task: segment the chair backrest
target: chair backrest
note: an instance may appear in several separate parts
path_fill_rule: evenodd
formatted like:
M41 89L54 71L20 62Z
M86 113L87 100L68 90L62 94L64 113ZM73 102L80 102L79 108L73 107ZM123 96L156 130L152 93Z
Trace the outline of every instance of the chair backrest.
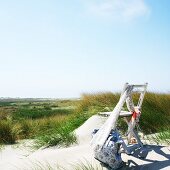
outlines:
M146 91L148 83L146 83L142 85L132 85L133 87L132 93L136 93L140 94L138 101L137 106L134 106L139 108L137 109L141 109L143 101Z
M133 85L135 84L130 85L129 83L125 83L124 87L122 91L121 96L123 95L128 86L131 86L132 88L130 95L129 101L130 101L129 105L131 102L132 107L136 108L140 110L141 110L142 105L143 101L146 91L148 84L148 83L137 85ZM139 96L138 100L137 105L134 105L133 101L132 94L136 94L134 93L139 94ZM130 111L132 110L127 109Z
M141 92L140 90L140 95L137 106L140 110L141 108L143 101L146 91L148 84L149 83L145 83L142 87L143 88Z

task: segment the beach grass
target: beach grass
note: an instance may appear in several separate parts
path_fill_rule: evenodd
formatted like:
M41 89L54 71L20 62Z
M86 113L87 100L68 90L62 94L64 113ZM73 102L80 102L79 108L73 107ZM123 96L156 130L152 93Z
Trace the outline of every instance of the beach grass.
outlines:
M46 146L46 147L60 145L67 146L72 143L76 142L76 137L73 131L86 121L90 117L100 112L108 111L112 111L116 105L119 99L120 94L116 93L112 93L108 92L109 93L83 94L79 100L65 100L37 101L33 100L5 101L0 101L0 144L12 144L17 142L17 140L24 139L35 139L37 147ZM142 130L144 134L159 133L157 140L163 140L167 141L170 137L170 94L146 93L142 109L142 113L139 126ZM118 126L122 131L126 131L127 125L121 120L118 121ZM137 100L137 96L134 96L134 101Z
M139 124L140 130L146 135L157 133L159 135L154 139L160 142L160 141L164 141L169 144L170 136L170 94L153 93L149 92L148 91L145 96L142 108L142 113ZM91 113L92 115L100 112L111 111L113 110L119 100L120 94L116 93L112 93L107 93L85 94L83 94L80 102L78 108L81 111L85 111ZM123 131L124 133L127 129L127 126L125 122L121 119L119 119L118 124L119 129ZM139 96L135 95L133 96L134 104L137 100Z

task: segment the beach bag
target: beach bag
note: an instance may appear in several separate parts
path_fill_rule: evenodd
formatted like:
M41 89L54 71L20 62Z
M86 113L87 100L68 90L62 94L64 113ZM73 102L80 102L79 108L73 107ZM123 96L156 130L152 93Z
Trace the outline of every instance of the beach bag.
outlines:
M97 145L94 149L94 155L95 159L96 159L101 162L113 169L117 169L121 167L123 162L121 158L121 154L119 153L121 142L119 139L118 135L114 130L109 136L103 147L101 148L98 146ZM94 135L94 132L93 133Z

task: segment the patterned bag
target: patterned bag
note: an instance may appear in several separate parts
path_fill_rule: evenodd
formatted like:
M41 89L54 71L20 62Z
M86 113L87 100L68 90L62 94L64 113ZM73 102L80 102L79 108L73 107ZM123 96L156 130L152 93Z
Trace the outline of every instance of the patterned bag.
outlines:
M112 132L109 136L105 144L102 148L103 149L98 149L101 147L96 147L94 150L94 157L101 162L107 165L113 169L118 169L122 164L121 154L119 152L120 147L121 143L121 141L120 141L117 133L116 132Z

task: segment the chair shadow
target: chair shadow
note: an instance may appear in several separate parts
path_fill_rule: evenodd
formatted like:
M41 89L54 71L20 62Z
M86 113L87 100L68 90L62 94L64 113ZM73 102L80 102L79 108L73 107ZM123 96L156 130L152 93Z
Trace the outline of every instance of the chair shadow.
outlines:
M131 160L128 160L127 164L123 167L119 169L122 170L143 170L141 169L146 170L144 169L153 170L157 170L170 166L170 154L167 154L161 150L161 149L166 146L149 145L144 146L146 147L144 148L148 150L148 152L149 152L153 151L158 154L161 155L167 159L169 160L165 160L161 161L148 159L147 157L141 160L143 160L149 162L142 165L138 165L135 161ZM135 155L134 157L136 157Z

